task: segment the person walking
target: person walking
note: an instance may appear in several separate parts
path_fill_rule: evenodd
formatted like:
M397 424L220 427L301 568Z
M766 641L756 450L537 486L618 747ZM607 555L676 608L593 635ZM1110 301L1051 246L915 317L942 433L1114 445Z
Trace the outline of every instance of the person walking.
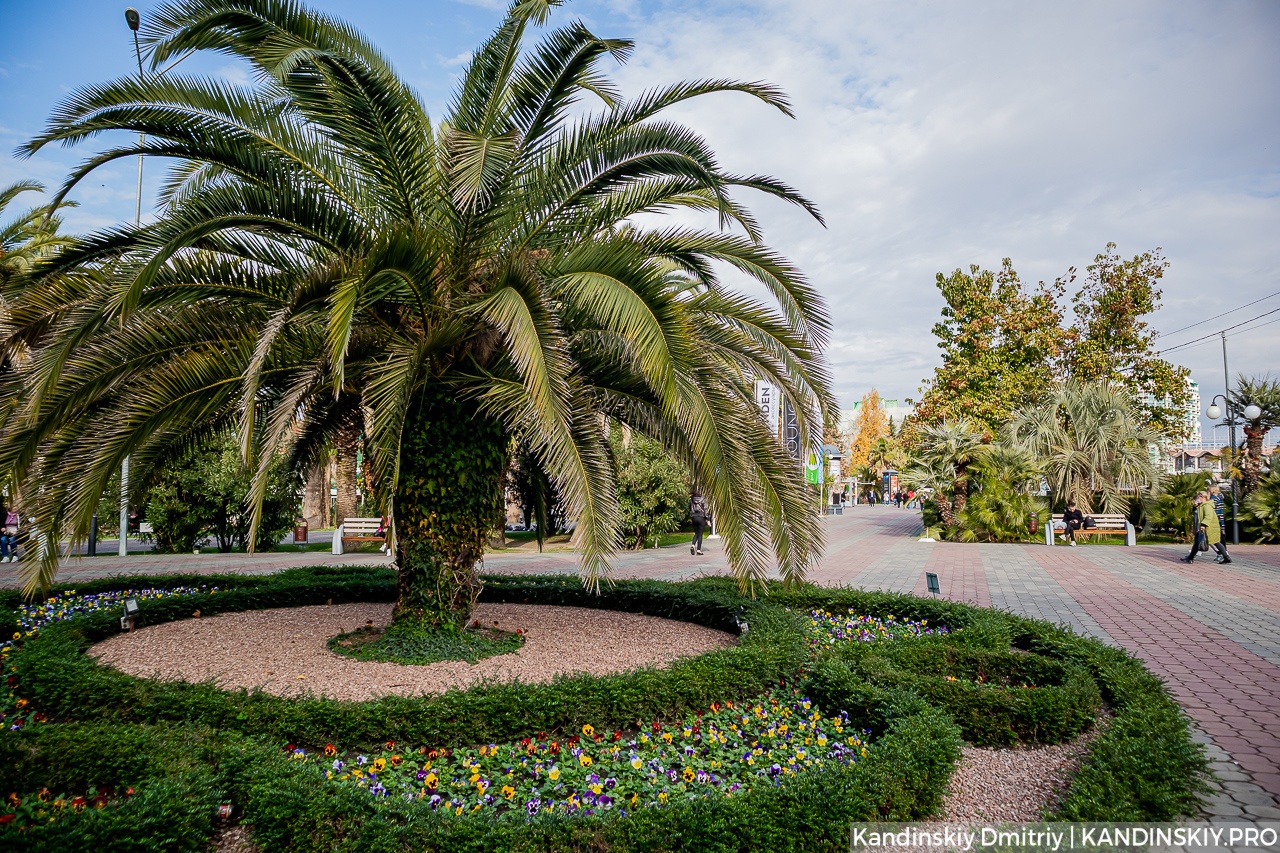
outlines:
M16 537L19 519L17 512L4 506L3 501L0 501L0 520L4 525L0 530L0 563L7 562L12 562L16 561L17 551Z
M1213 504L1214 509L1220 524L1222 538L1225 540L1226 535L1225 516L1225 498L1222 493L1220 486L1214 482L1209 488L1209 497Z
M690 549L691 555L703 555L702 549L703 536L711 516L708 504L705 498L699 490L695 489L692 494L690 504L690 512L693 522L694 536Z
M1232 561L1222 540L1222 530L1212 501L1208 492L1199 492L1195 498L1194 527L1196 532L1190 553L1180 560L1186 563L1193 563L1200 552L1211 548L1218 554L1214 562L1229 565Z
M1078 509L1075 500L1068 501L1066 510L1063 515L1063 520L1065 527L1065 535L1059 537L1063 540L1068 542L1070 546L1077 546L1075 534L1076 530L1080 529L1083 525L1084 520L1082 511Z
M1205 499L1200 506L1197 515L1198 520L1206 533L1206 541L1215 552L1216 556L1214 562L1221 564L1230 564L1232 561L1227 551L1225 540L1225 510L1219 511L1217 503L1213 498L1213 491L1218 488L1214 485L1209 492L1205 494ZM1219 489L1218 500L1223 500Z

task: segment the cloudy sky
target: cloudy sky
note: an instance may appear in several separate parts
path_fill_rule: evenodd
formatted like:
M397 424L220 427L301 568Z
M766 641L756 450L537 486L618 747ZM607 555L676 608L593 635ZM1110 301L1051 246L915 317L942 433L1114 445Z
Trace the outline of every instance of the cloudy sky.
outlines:
M615 74L626 93L686 78L724 77L769 81L789 93L798 115L794 121L744 96L720 95L675 114L707 136L729 170L777 175L817 201L827 220L825 229L797 210L765 198L754 201L769 242L798 263L829 299L835 328L830 357L844 407L874 386L887 398L911 397L939 361L930 329L941 311L934 275L972 264L993 268L1008 256L1025 281L1051 280L1073 266L1083 269L1112 240L1125 257L1160 247L1171 264L1163 282L1164 307L1154 321L1166 349L1241 323L1227 334L1231 373L1280 372L1279 321L1280 278L1280 4L1274 2L938 2L829 0L577 1L556 12L552 24L580 17L599 35L633 37L636 55ZM4 0L6 37L0 46L0 184L32 177L54 186L94 146L45 152L24 162L5 155L39 129L55 102L80 86L137 71L122 7L100 0ZM497 24L500 2L320 0L315 5L364 29L439 114L471 49ZM73 229L99 228L133 216L135 172L132 162L104 169L75 196L82 206L66 218ZM1190 368L1207 399L1224 388L1221 342L1215 337L1169 356ZM233 64L200 58L184 69L243 78ZM134 0L144 15L157 3Z

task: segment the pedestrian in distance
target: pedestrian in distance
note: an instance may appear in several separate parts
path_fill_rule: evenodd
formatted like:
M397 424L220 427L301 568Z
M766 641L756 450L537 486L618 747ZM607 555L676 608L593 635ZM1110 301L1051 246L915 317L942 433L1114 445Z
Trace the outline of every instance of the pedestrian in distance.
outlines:
M1191 552L1180 560L1184 562L1193 563L1200 552L1207 551L1211 548L1216 552L1215 562L1221 564L1230 564L1232 561L1222 540L1222 529L1217 517L1209 492L1199 492L1194 499L1195 510L1193 527L1195 532Z
M1222 493L1220 486L1214 482L1209 489L1209 497L1213 504L1214 510L1218 518L1221 530L1222 537L1224 540L1226 536L1225 517L1225 498Z
M690 549L691 555L702 555L702 545L704 532L710 521L711 515L708 503L699 490L693 489L690 504L690 512L693 522L694 536Z
M0 518L5 524L0 530L0 563L17 561L17 538L19 517L16 511L4 506L0 500Z
M1068 542L1070 546L1077 546L1075 533L1083 526L1084 519L1082 511L1078 509L1076 502L1073 500L1068 501L1066 510L1063 515L1063 520L1065 527L1065 535L1060 536L1060 540Z

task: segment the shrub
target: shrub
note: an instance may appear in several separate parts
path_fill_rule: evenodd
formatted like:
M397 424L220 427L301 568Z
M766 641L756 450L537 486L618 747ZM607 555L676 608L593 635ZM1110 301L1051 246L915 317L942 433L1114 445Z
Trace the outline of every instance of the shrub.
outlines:
M1086 671L1077 666L1066 666L1043 656L954 646L946 635L910 643L849 646L816 665L810 681L810 694L827 709L848 711L862 725L877 728L883 725L883 707L902 691L913 693L950 715L970 743L986 746L1006 746L1018 743L1055 743L1072 738L1092 723L1101 705L1099 690Z

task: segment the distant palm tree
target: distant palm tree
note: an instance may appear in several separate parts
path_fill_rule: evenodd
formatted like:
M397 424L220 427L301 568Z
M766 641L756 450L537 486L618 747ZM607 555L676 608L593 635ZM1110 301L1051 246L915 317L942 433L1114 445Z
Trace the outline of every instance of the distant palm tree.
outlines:
M756 221L729 191L754 188L819 214L798 193L772 178L728 174L698 134L657 116L665 109L708 93L739 91L789 113L784 96L767 85L716 80L680 83L623 100L601 68L606 58L626 59L631 42L601 39L574 22L523 48L527 28L544 22L556 0L521 0L473 56L443 120L433 124L422 102L376 49L346 24L280 0L179 0L160 7L143 28L152 66L192 48L239 57L253 67L254 87L173 75L122 80L73 93L26 152L115 130L145 133L145 143L125 142L74 171L63 194L99 165L143 152L173 161L156 222L94 234L41 266L14 306L17 330L3 345L34 345L42 350L22 392L1 412L0 463L41 484L41 529L83 537L104 484L126 453L145 470L207 433L234 427L252 474L255 525L271 459L282 444L305 466L363 408L370 475L393 526L399 577L396 617L454 626L467 620L480 589L475 570L503 507L502 483L511 438L524 440L570 509L585 583L596 586L619 542L617 497L606 437L610 418L654 438L687 465L712 505L731 565L744 589L764 580L775 558L785 579L801 579L820 551L821 535L801 479L753 404L753 379L766 378L796 406L803 433L817 436L833 400L823 350L830 326L823 300L794 267L764 246ZM644 216L678 208L708 212L743 231L701 230ZM765 305L729 290L716 273L723 264L757 280L777 304ZM52 578L51 560L25 577L28 591ZM587 114L576 102L597 95L604 110Z
M75 205L64 200L57 205L38 206L24 211L6 223L0 223L0 298L3 298L10 282L20 275L29 271L36 260L67 244L70 238L57 232L62 222L56 210ZM44 185L33 181L21 181L0 190L0 216L22 192L44 192Z
M1103 510L1109 513L1125 512L1125 493L1145 491L1159 480L1161 472L1149 449L1161 436L1142 424L1127 393L1111 385L1069 382L1051 394L1042 404L1018 412L1006 429L1005 441L1028 452L1042 465L1057 502L1075 501L1083 512L1091 512L1098 497Z
M882 473L893 466L893 462L896 455L896 449L891 439L884 436L877 438L870 449L868 458L869 464L875 468L878 474Z
M953 474L946 490L952 497L952 507L956 516L964 512L969 492L969 468L977 458L983 446L983 435L980 429L967 419L947 419L938 424L921 426L916 446L916 454L930 469L940 465L950 469Z
M957 527L957 519L949 494L954 482L954 468L940 459L927 457L914 459L902 474L902 481L905 487L916 492L922 503L926 498L934 503L944 527L949 531Z
M1267 433L1280 425L1280 381L1270 376L1248 378L1242 375L1237 380L1235 388L1230 392L1234 413L1241 413L1250 405L1257 405L1261 410L1260 417L1244 423L1245 444L1244 453L1237 463L1242 465L1242 495L1248 495L1257 489L1260 481L1263 443Z

